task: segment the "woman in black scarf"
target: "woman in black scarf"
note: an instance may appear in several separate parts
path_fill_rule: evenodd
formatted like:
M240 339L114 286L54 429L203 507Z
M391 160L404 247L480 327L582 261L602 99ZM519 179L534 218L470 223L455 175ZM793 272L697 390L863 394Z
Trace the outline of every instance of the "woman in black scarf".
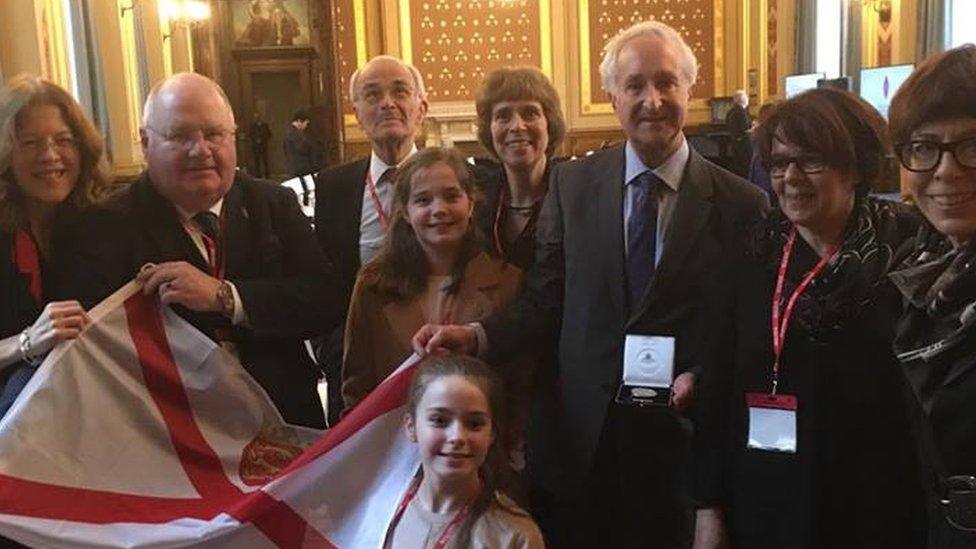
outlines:
M911 254L892 278L906 300L906 308L896 333L895 348L914 393L911 406L917 413L916 433L922 457L929 495L930 547L976 547L976 420L976 230L976 47L969 45L926 59L900 89L891 104L891 128L903 173L926 220L911 248Z
M756 231L748 253L730 273L725 295L716 300L700 388L695 442L697 506L696 547L719 547L724 541L747 548L894 547L916 548L923 542L922 500L912 448L903 442L910 428L903 404L904 384L890 349L890 319L898 315L899 297L886 278L897 248L917 228L917 217L903 206L870 198L867 192L882 174L887 145L884 119L864 101L846 92L819 88L783 102L758 130L757 145L780 206Z

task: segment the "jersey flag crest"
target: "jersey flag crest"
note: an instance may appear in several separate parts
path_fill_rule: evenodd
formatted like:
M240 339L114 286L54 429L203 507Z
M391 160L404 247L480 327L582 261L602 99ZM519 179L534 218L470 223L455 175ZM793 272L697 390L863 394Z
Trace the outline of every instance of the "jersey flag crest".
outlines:
M284 548L379 547L401 495L406 491L421 462L416 449L403 434L402 419L417 358L413 356L331 430L322 432L286 424L264 391L232 356L152 296L144 296L139 286L131 282L88 313L93 322L77 340L58 346L44 362L0 424L0 535L31 545L50 547L279 547Z

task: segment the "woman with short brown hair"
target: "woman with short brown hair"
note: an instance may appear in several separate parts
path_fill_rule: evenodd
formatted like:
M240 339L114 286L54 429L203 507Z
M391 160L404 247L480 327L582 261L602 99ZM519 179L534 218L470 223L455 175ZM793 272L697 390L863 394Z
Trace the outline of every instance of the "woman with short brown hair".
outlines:
M551 159L564 137L566 130L558 95L549 80L537 69L529 67L495 69L487 75L476 97L479 142L502 164L498 166L484 167L476 171L476 180L485 198L475 213L476 223L488 239L488 251L526 270L533 262L535 226L546 191Z
M902 169L917 204L927 220L911 245L909 257L891 277L905 298L906 307L896 332L894 347L913 390L917 415L916 431L926 475L930 516L929 547L976 547L976 479L976 328L976 46L968 45L936 55L922 62L894 96L890 110L891 128Z
M718 547L727 538L736 547L763 548L917 548L925 530L918 518L923 504L912 451L904 443L910 425L902 401L903 382L890 349L890 319L897 315L900 300L886 277L900 243L914 231L918 220L908 208L868 197L868 190L878 178L888 149L885 124L879 113L855 95L835 90L818 88L782 102L759 129L757 144L780 208L756 228L747 253L729 272L724 294L713 300L712 325L700 383L695 437L697 522L696 547Z

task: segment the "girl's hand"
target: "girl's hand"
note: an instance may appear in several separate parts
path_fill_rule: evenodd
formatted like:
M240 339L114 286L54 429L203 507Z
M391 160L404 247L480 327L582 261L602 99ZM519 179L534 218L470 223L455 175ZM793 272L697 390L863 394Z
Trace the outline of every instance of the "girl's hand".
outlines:
M60 301L48 303L32 326L27 329L31 345L31 354L35 356L42 356L48 352L59 342L76 338L91 321L79 302L73 300L69 301Z

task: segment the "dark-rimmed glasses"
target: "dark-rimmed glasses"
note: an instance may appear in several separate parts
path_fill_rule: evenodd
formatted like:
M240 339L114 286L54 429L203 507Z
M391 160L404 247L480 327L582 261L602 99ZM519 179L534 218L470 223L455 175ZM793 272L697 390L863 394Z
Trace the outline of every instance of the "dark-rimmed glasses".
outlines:
M766 167L771 178L780 179L784 177L790 165L793 164L802 172L807 175L813 175L821 173L827 168L827 164L821 156L813 154L803 154L795 156L772 156L769 160Z
M965 168L976 169L976 137L971 137L966 139L945 143L932 140L914 140L897 146L896 150L900 163L908 170L914 172L925 172L933 170L941 163L942 157L945 152L951 152L957 163Z

